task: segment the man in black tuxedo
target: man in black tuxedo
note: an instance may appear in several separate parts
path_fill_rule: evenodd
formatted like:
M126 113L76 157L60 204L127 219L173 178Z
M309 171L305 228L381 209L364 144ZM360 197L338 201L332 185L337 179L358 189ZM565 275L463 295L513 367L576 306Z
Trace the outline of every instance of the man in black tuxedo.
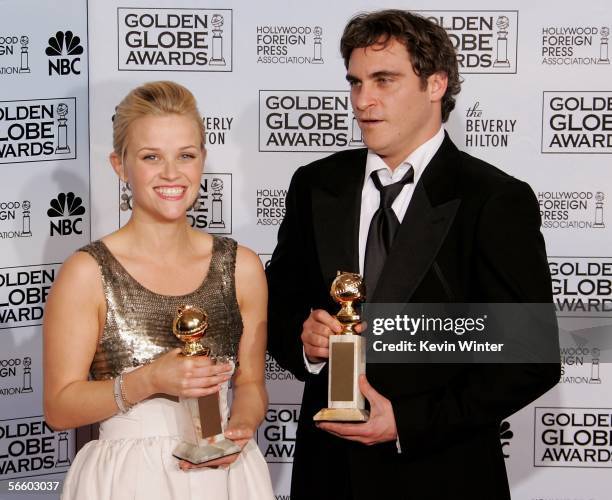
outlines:
M381 303L471 303L500 302L551 303L551 285L536 198L528 185L457 149L442 127L454 107L460 84L455 51L444 29L425 19L405 11L390 10L356 16L346 25L341 44L353 106L367 149L344 151L299 168L292 178L286 201L286 215L278 234L278 242L267 271L269 286L269 350L279 363L305 382L293 467L291 499L371 499L375 498L500 500L510 498L499 434L500 422L554 386L559 378L560 364L367 364L367 378L360 377L360 388L370 405L370 419L366 424L328 423L314 425L313 415L327 404L328 335L341 329L332 315L339 309L331 300L328 290L337 270L365 273L369 301Z

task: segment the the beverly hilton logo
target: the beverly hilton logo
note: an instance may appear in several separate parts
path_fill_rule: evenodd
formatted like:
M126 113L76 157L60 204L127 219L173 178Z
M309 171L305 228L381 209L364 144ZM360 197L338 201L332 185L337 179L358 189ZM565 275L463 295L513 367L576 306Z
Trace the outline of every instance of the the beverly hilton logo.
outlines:
M232 71L233 10L228 9L144 8L118 8L118 71Z
M517 119L504 118L499 116L492 117L490 113L485 113L484 108L480 101L476 101L474 104L467 108L466 112L465 129L465 145L467 148L478 147L502 148L508 147L510 139L514 137L516 131Z
M445 29L457 52L457 57L461 73L517 73L518 11L440 11L420 11L419 13Z
M57 31L54 36L51 36L48 41L48 45L44 52L49 56L48 73L50 76L54 74L59 75L80 74L80 58L78 56L83 54L84 50L81 44L81 39L71 31Z

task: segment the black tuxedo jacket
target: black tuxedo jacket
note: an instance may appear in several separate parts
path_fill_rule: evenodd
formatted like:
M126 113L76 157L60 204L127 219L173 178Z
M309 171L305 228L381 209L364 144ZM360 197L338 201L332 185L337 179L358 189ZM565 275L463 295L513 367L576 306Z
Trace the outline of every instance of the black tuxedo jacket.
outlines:
M323 308L334 314L339 307L330 300L329 289L337 270L358 272L358 234L361 196L367 153L366 149L341 152L299 168L292 178L286 201L286 214L278 234L278 243L267 270L269 289L269 350L279 363L305 382L293 467L291 499L352 498L356 499L401 498L420 500L502 500L510 497L499 433L500 422L551 388L559 380L560 364L435 365L417 364L367 364L367 378L374 388L392 402L402 451L398 454L395 442L366 446L335 437L313 426L312 416L327 404L327 368L316 376L305 371L300 336L302 325L312 309ZM375 290L369 292L371 302L511 302L552 303L550 279L537 202L529 186L486 163L459 151L447 136L420 178ZM559 349L556 337L551 343Z

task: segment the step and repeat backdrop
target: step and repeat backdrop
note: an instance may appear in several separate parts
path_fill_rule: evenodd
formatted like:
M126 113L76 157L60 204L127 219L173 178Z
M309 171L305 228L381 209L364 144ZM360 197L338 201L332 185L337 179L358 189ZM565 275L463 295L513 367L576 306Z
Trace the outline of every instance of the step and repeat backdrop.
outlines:
M258 252L265 266L274 248L289 180L296 168L338 150L364 146L351 109L344 68L338 49L342 29L354 12L392 7L416 10L445 27L457 48L464 85L446 129L459 147L530 183L539 201L560 327L572 333L577 346L563 349L563 377L555 389L502 423L500 433L514 500L608 500L612 459L612 372L605 360L606 341L612 334L612 207L612 70L609 47L612 13L604 0L586 2L507 0L494 5L483 0L395 2L357 0L346 4L317 0L307 2L171 0L0 0L0 477L0 498L13 498L6 485L17 480L61 481L75 455L76 432L55 432L45 423L42 406L42 318L46 297L62 261L81 246L119 228L131 215L131 190L119 182L109 164L113 108L130 89L146 81L168 79L184 84L196 94L206 129L208 154L201 184L198 209L187 213L190 224L211 233L229 235ZM271 469L277 498L289 498L289 487L302 385L268 356L265 369L271 404L256 439Z

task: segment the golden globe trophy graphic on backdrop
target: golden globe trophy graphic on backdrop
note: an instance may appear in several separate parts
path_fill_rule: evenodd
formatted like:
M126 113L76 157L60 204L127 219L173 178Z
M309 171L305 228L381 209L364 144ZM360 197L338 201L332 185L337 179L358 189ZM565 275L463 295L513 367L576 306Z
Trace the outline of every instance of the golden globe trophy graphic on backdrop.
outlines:
M368 420L369 413L365 408L365 400L359 389L358 381L359 375L365 373L365 342L363 337L356 333L354 328L361 320L360 316L354 307L355 303L363 302L366 297L365 283L359 274L338 271L336 277L332 283L330 293L333 299L342 306L335 317L342 325L341 333L330 335L329 340L329 368L328 391L328 407L321 410L313 417L314 421L364 422Z
M180 426L180 433L182 440L173 451L173 456L195 464L199 464L225 456L240 452L240 447L223 435L222 420L219 392L198 398L179 398L184 417ZM173 334L184 343L182 355L187 356L210 356L210 350L202 345L199 340L204 337L208 325L208 317L205 311L194 306L186 305L179 307L173 322Z

